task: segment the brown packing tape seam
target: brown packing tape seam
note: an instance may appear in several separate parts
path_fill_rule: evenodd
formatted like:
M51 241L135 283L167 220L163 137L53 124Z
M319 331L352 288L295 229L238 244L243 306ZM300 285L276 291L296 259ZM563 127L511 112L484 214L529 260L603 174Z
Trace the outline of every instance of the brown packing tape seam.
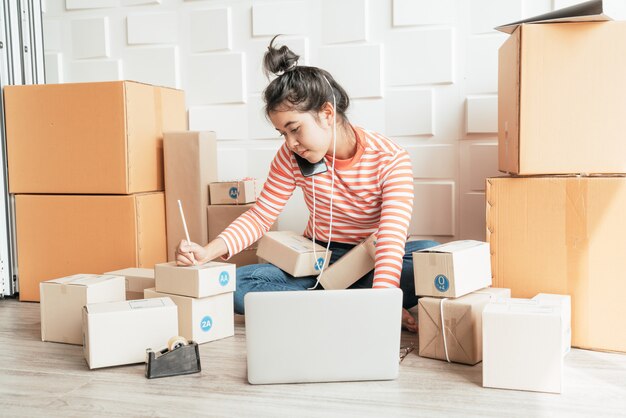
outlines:
M497 241L496 228L498 224L497 219L497 210L493 207L494 203L492 197L492 192L495 187L497 187L493 179L487 178L486 183L486 240L489 244L490 250L491 267L493 286L499 287L500 284L498 274L498 266L496 256Z
M564 293L571 295L576 295L576 300L572 302L572 320L576 325L576 340L589 341L589 323L587 319L589 315L588 291L590 286L589 273L589 239L587 227L588 221L588 214L587 210L589 179L577 177L561 180L566 182L565 203L566 263L566 278L567 288ZM585 311L585 316L578 314ZM574 307L577 311L574 316Z
M134 195L135 205L135 248L137 264L138 268L143 266L142 251L142 247L141 245L143 232L141 227L142 223L141 217L142 209L142 200L140 195Z

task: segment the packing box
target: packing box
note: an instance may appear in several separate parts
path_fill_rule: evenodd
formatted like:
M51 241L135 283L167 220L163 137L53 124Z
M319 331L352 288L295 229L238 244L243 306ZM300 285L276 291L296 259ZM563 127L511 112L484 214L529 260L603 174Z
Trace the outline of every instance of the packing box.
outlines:
M233 264L237 267L240 267L253 264L259 264L260 261L256 254L256 249L252 248L253 249L248 249L244 250L228 259L228 262Z
M607 318L626 318L626 305L623 300L626 293L626 260L623 249L626 226L624 215L626 211L626 177L549 177L515 178L488 178L486 191L487 211L487 238L491 247L494 286L510 288L513 297L530 298L539 293L565 294L571 296L572 334L572 347L626 352L626 328L614 326Z
M253 207L253 204L242 204L240 205L207 205L208 238L209 242L213 240L241 215ZM256 241L247 249L256 249L258 245ZM270 229L272 231L277 229L277 223L275 222ZM233 261L232 262L238 265L240 264Z
M166 260L164 197L162 192L129 195L17 195L15 200L20 300L39 301L39 283L48 279L86 272L101 273L131 266L140 267L151 267Z
M318 275L321 269L330 259L332 251L328 251L328 258L325 258L326 248L314 243L309 239L291 231L269 231L263 236L259 242L257 252L257 256L276 266L295 277Z
M77 274L72 276L47 281L40 283L41 302L40 306L41 320L41 335L42 341L50 341L81 345L83 341L82 336L82 307L89 303L124 301L124 280L122 276L109 275Z
M489 244L483 242L470 240L462 241L456 241L432 247L413 253L415 283L416 289L416 295L438 297L459 297L488 286L492 285Z
M626 22L601 22L524 24L518 27L499 49L498 130L499 171L517 174L604 173L626 173L626 143L622 136L626 129L626 102L623 98L626 92Z
M562 392L563 358L563 323L566 319L562 308L554 304L543 304L536 300L518 299L501 299L487 305L483 312L483 387L511 389L558 393Z
M166 347L170 338L178 335L178 324L177 307L170 298L159 298L128 301L91 304L86 305L82 311L84 344L83 349L85 358L90 369L145 362L147 349L160 350Z
M211 205L227 204L227 205L251 203L256 201L255 180L242 180L240 181L216 182L209 184L210 201Z
M571 297L568 295L559 295L541 293L532 298L541 304L548 305L553 305L561 307L564 320L563 323L563 354L565 355L570 352L571 348Z
M375 253L375 244L376 238L373 233L365 240L356 246L324 270L320 280L321 285L327 290L340 289L346 289L368 273L374 269Z
M104 274L111 274L123 276L125 278L126 300L144 299L144 289L154 287L154 269L142 268L127 268L125 269L108 272Z
M206 245L208 241L207 232L207 218L205 214L205 209L209 202L207 184L217 180L217 146L215 132L166 132L164 136L165 194L168 247L168 261L175 261L175 251L181 240L186 238L178 205L179 199L183 208L190 239L201 245Z
M175 262L169 262L155 265L155 279L156 291L160 292L192 297L201 298L223 293L234 292L236 287L235 281L236 275L236 269L234 264L219 262L209 262L204 264L185 267L181 266L176 266Z
M482 313L488 303L493 299L510 297L510 289L485 288L455 299L448 299L425 297L419 299L418 308L419 356L472 365L482 361ZM446 336L444 341L442 330L443 321Z
M220 339L234 335L234 314L233 293L225 293L203 298L195 298L164 293L156 292L155 289L145 289L145 298L170 297L178 308L178 324L179 334L189 340L192 340L199 344Z
M187 124L184 91L127 81L50 84L7 86L4 90L9 178L10 193L109 194L125 194L163 190L163 131L186 130Z

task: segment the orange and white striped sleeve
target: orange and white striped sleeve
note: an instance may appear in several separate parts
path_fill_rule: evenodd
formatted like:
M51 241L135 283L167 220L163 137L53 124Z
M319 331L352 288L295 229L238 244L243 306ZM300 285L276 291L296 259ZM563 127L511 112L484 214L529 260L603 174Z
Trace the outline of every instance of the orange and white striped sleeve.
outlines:
M386 162L381 161L381 167L380 178L382 194L382 204L379 228L377 234L373 288L380 288L399 287L408 229L411 218L414 197L413 182L413 173L410 159L408 154L405 150L401 149Z
M284 143L273 159L268 176L259 197L254 205L229 225L218 237L224 240L228 249L227 259L247 248L259 239L268 231L279 215L292 194L296 186L292 168L291 154Z

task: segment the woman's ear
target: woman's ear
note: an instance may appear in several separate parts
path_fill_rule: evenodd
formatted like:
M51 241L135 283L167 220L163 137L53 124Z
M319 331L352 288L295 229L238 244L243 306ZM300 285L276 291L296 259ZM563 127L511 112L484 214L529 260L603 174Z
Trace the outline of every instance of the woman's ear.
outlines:
M324 119L329 126L332 126L335 115L335 111L333 106L331 102L326 102L322 107L320 111L320 117Z

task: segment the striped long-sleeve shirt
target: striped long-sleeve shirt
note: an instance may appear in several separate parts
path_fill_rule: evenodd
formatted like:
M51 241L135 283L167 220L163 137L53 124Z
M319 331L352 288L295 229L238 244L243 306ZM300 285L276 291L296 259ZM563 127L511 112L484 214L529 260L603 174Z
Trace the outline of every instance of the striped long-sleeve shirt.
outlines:
M326 156L327 172L315 176L315 239L326 242L331 241L344 243L357 244L375 232L377 241L373 287L399 287L405 244L413 206L413 173L408 153L389 139L377 133L353 127L357 138L357 152L351 159L335 161L333 201L332 236L329 236L332 157ZM303 235L309 238L313 238L313 177L304 178L291 151L283 144L273 160L266 182L258 199L251 209L244 213L219 235L226 243L228 250L228 258L246 248L264 235L275 221L296 187L303 189L305 201L311 215Z

